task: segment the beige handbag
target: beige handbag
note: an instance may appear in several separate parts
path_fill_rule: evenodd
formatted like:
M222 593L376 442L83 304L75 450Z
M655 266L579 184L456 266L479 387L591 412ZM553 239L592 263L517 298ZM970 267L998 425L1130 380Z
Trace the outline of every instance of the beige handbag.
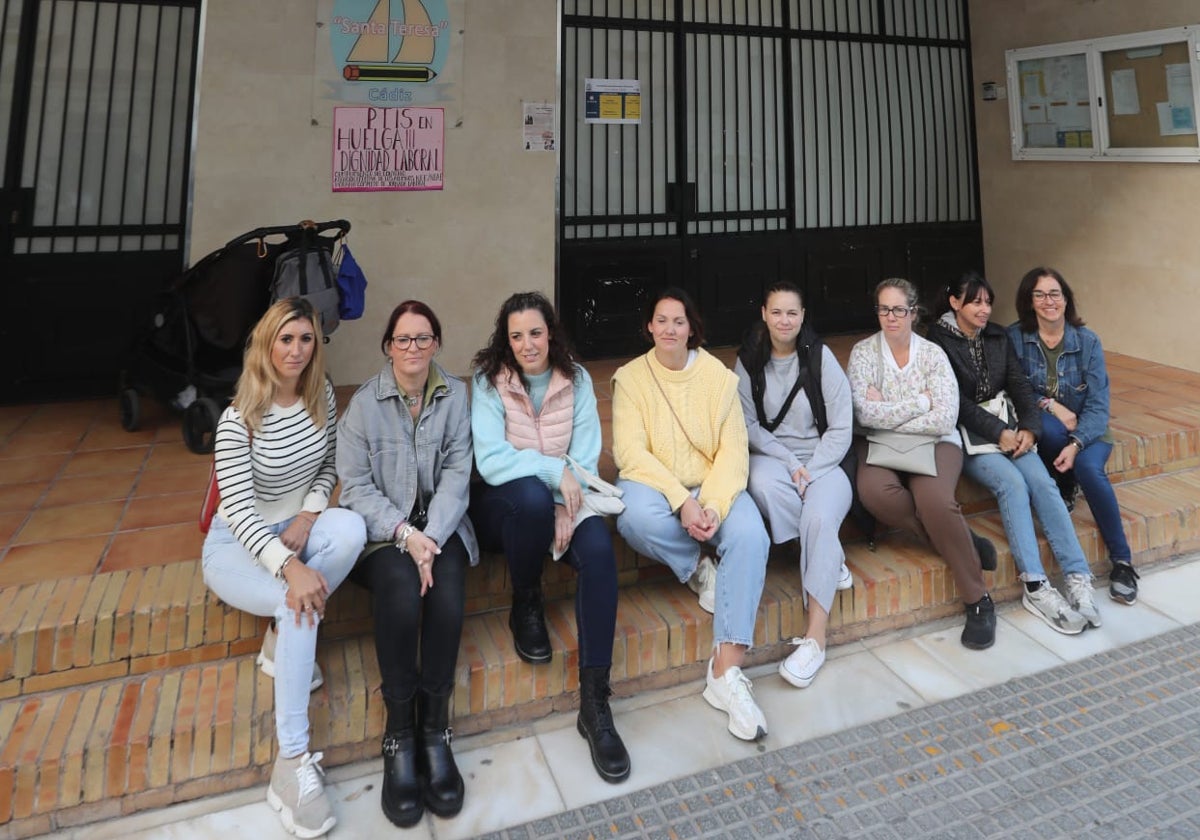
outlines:
M869 444L866 462L870 465L888 468L896 471L923 475L936 476L936 444L940 438L928 435L907 433L890 430L872 430L865 435ZM877 346L879 353L879 375L876 387L881 394L884 362L883 337L880 333Z

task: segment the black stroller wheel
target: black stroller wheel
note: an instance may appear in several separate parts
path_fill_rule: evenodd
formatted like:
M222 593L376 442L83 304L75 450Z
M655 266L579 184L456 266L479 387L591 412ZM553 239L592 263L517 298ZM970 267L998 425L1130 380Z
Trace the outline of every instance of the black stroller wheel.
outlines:
M184 441L189 450L197 454L208 454L212 452L215 444L215 433L220 414L220 409L216 401L206 397L202 397L197 399L186 408L183 420L183 435Z
M128 432L133 432L139 430L141 418L140 396L136 389L130 388L123 388L119 395L119 407L121 427Z

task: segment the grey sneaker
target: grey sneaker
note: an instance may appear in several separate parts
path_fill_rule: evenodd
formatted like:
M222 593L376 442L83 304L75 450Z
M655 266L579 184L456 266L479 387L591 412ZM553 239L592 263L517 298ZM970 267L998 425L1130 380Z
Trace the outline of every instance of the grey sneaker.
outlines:
M1044 621L1052 628L1061 633L1072 635L1081 633L1087 625L1087 620L1070 606L1060 593L1044 580L1038 589L1032 592L1025 591L1022 598L1022 603L1027 610Z
M267 794L267 802L278 813L285 828L292 834L301 838L315 838L323 836L335 826L336 820L324 790L323 780L324 772L319 763L323 757L322 753L307 753L291 758L277 757L274 766Z
M706 678L706 687L702 696L714 708L728 713L728 731L742 740L759 740L768 733L765 717L753 698L753 685L738 666L729 667L721 677L714 677L712 662L710 658Z
M265 675L273 679L275 675L275 667L274 662L277 639L277 634L274 622L272 622L264 635L262 648L256 661ZM310 685L310 692L315 691L323 685L323 675L318 664L314 661L313 670Z
M1132 605L1136 602L1138 593L1138 574L1130 562L1118 561L1113 563L1110 579L1109 593L1112 600L1127 605Z
M695 571L687 583L690 589L697 594L700 607L709 613L714 613L715 607L715 592L717 576L717 569L713 560L706 555L702 555Z
M1066 599L1073 609L1086 619L1087 623L1093 628L1100 628L1102 621L1094 599L1094 591L1091 580L1090 575L1076 574L1068 574L1065 579Z

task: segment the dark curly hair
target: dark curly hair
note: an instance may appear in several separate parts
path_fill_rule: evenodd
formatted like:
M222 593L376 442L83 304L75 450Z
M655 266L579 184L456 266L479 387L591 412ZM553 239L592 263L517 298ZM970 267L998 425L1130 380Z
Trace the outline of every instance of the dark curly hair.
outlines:
M486 345L473 356L472 365L493 388L497 378L505 367L517 373L527 391L529 384L511 349L508 336L508 323L510 315L529 310L538 310L545 321L549 334L548 356L551 367L570 380L575 379L577 372L575 354L560 324L552 304L545 296L536 291L514 293L502 304L496 319L493 332Z
M1061 274L1053 268L1039 266L1026 273L1020 283L1016 297L1016 307L1022 332L1031 333L1038 330L1037 316L1033 306L1032 294L1039 280L1043 277L1050 277L1057 281L1063 293L1065 322L1074 327L1084 326L1085 322L1077 313L1073 292Z

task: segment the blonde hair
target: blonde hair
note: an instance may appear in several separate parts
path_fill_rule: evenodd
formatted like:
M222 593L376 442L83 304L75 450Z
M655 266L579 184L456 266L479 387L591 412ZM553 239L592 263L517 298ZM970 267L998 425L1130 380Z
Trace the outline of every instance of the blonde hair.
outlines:
M319 319L309 303L302 298L294 297L278 301L271 306L254 327L248 339L243 362L243 370L238 380L232 404L240 414L245 425L252 433L259 430L264 416L274 400L279 386L279 378L271 359L273 345L281 330L292 321L302 318L312 325L314 336L313 355L300 376L296 386L307 413L318 428L324 428L327 419L328 409L325 388L324 341Z

